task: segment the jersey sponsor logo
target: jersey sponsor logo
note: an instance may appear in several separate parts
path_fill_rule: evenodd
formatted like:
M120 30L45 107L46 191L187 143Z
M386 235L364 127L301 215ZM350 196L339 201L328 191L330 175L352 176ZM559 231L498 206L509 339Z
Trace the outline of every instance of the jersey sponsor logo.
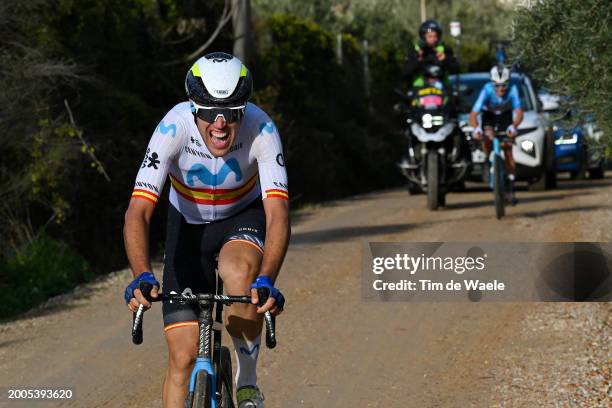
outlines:
M279 153L276 157L276 161L279 166L284 167L285 167L284 157L282 153Z
M149 147L147 147L147 150L145 154L145 158L143 159L142 160L142 166L141 164L140 168L143 169L146 167L147 167L147 163L149 162L149 153L151 153L151 148Z
M148 156L148 158L149 162L147 166L147 168L149 167L153 167L156 171L158 168L158 166L157 166L160 162L160 160L158 160L158 155L155 151Z
M288 185L285 183L274 181L273 184L277 187L287 190L288 190Z
M204 152L199 151L188 146L184 146L184 150L189 154L203 158L208 159L212 159L214 158L210 155Z
M251 227L241 227L237 230L240 232L245 231L257 233L259 232L259 230L255 228Z
M235 173L236 181L240 181L242 178L242 172L238 160L233 157L225 162L217 174L214 174L202 164L194 164L187 173L186 181L191 186L195 186L194 178L198 178L200 182L207 185L216 186L222 184L230 173Z
M171 131L172 131L172 137L175 138L177 129L176 124L173 123L168 126L167 127L163 120L160 121L158 128L160 132L161 133L165 135Z
M201 145L200 141L193 137L190 137L190 139L191 143L195 144L197 147L201 147Z
M260 133L264 131L264 130L269 133L273 133L276 129L276 128L273 122L267 122L261 124L259 130L260 128Z
M146 182L136 181L135 185L138 187L145 189L147 189L157 192L155 193L159 193L159 192L158 188L154 185Z
M171 174L170 177L173 188L181 197L189 201L205 205L227 205L235 203L253 191L257 185L258 175L256 172L246 183L239 187L232 189L210 188L191 188L184 184Z

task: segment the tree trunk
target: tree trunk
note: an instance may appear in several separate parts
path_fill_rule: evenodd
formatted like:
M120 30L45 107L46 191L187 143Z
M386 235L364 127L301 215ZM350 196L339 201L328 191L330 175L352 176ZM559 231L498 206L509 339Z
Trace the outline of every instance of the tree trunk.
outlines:
M234 37L233 54L246 64L250 61L250 53L252 45L252 34L251 19L250 0L232 0L232 18Z

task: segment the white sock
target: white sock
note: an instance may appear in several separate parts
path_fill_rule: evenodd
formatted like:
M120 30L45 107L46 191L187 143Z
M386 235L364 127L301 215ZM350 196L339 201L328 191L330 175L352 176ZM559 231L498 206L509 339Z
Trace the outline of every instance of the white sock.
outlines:
M233 343L237 365L235 381L236 383L236 389L247 385L256 386L257 382L256 366L260 347L260 342L261 336L259 335L253 340L247 340L231 336Z

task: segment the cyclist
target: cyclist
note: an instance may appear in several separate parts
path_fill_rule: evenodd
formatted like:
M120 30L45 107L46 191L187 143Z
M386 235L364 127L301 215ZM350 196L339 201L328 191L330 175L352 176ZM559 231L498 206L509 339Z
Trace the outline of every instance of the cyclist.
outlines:
M148 249L148 233L151 218L167 177L171 181L164 262L163 291L181 293L186 287L195 292L215 292L214 255L219 252L218 265L226 293L232 295L253 295L253 303L257 303L257 287L268 287L271 295L266 304L257 308L251 305L235 304L226 309L225 326L233 341L237 364L236 383L238 407L263 408L263 396L257 385L256 369L262 325L262 314L269 309L275 316L283 310L284 296L273 286L287 250L290 233L288 209L288 184L280 137L271 118L254 104L248 102L252 92L252 75L239 59L229 54L216 52L198 59L187 73L185 84L188 100L173 107L161 121L152 136L138 173L129 206L125 216L124 241L134 279L124 293L130 310L135 311L139 305L150 306L138 288L140 282L145 281L155 285L151 295L156 298L159 285L152 272ZM190 375L195 360L198 337L197 306L164 303L162 309L169 359L163 390L164 407L183 407Z
M508 92L510 77L510 71L507 67L500 65L495 65L490 72L491 81L484 85L470 113L469 120L470 124L474 129L473 134L475 139L483 142L484 152L487 158L491 150L495 124L501 129L505 129L508 138L513 139L517 134L517 129L523 118L523 112L518 90L513 84ZM515 163L512 153L512 144L507 141L503 141L501 146L504 152L506 167L506 173L510 184L511 198L512 205L517 203L514 191L513 185L515 178ZM478 115L482 111L482 126L478 126Z
M448 75L459 71L458 63L451 48L446 47L441 40L442 36L442 29L439 23L435 20L427 20L421 24L419 31L419 41L409 48L407 53L404 71L404 77L410 83L412 87L419 87L425 84L424 69L427 65L435 64L441 66L443 73L443 82L448 85Z

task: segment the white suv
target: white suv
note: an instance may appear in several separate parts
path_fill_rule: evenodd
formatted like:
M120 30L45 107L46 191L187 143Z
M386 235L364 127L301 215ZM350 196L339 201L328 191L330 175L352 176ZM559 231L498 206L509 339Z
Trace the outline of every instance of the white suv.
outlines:
M511 85L517 85L524 113L523 119L518 129L518 135L512 152L516 162L516 174L517 180L528 181L530 190L542 190L556 187L556 172L554 148L554 137L543 116L539 101L531 81L527 75L512 73L511 78ZM459 75L460 93L459 121L462 129L468 139L472 153L472 171L469 178L484 178L483 167L486 159L479 143L473 140L471 135L472 129L468 122L468 115L483 86L490 81L489 73L468 73ZM454 88L456 85L456 76L452 75L450 80Z

